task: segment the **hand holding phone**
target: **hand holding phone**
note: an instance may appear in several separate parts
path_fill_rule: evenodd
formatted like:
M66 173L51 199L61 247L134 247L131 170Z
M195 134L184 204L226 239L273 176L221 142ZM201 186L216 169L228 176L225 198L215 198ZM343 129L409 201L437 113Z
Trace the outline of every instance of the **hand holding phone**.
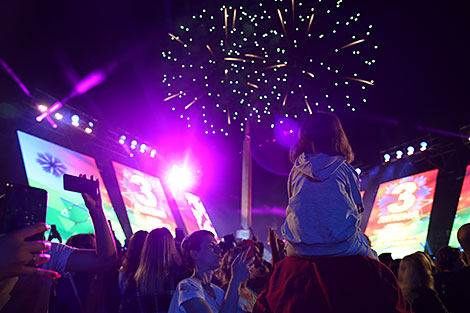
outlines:
M67 190L81 193L83 198L85 202L86 207L92 212L98 210L102 210L102 202L99 187L99 180L97 179L95 180L92 174L88 180L85 174L80 174L78 177L67 174L64 174L63 178L64 184L64 189Z
M47 201L47 192L46 190L18 184L7 183L6 186L5 204L0 211L0 233L10 233L24 227L39 223L45 223L46 219ZM26 239L29 240L44 240L42 232Z
M30 242L25 242L25 238L30 238L35 235L42 234L48 229L48 225L41 223L36 224L25 227L4 235L0 236L0 280L16 276L38 276L44 278L57 278L61 276L55 271L44 270L37 267L45 263L50 259L50 255L45 253L52 245L48 242L40 241L32 243Z
M242 246L243 250L247 250L245 249L249 248L246 258L247 259L249 259L253 257L254 253L254 241L252 240L243 240L242 242Z
M77 177L69 174L63 174L63 186L65 190L86 194L93 196L97 195L99 191L99 181L93 179L93 174L88 180L85 174L81 174Z

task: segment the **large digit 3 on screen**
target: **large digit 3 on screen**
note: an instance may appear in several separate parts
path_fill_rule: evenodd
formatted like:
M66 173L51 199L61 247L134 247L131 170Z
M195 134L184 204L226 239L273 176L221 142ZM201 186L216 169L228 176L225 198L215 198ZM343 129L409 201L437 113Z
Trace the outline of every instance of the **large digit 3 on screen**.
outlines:
M125 166L116 162L112 162L115 171L121 193L133 232L140 230L145 230L150 231L156 228L167 227L174 235L177 225L172 214L161 183L158 178L144 173L135 169Z
M81 173L94 176L99 179L104 211L106 216L110 221L117 238L123 243L125 238L123 231L113 208L106 189L94 158L82 154L68 149L20 131L18 131L18 136L29 185L33 187L42 188L48 191L48 202L46 222L51 225L55 225L63 240L67 240L72 235L83 233L93 233L94 231L88 211L80 194L63 190L63 174L66 173L77 176Z
M450 238L449 246L456 247L461 247L457 239L457 232L460 227L465 224L470 222L470 165L468 165L466 169L466 174L463 183L455 216L451 233Z
M423 251L425 246L435 189L438 169L417 174L380 184L365 233L371 240L373 249L379 254L386 252L391 252L393 258L400 258L417 251Z

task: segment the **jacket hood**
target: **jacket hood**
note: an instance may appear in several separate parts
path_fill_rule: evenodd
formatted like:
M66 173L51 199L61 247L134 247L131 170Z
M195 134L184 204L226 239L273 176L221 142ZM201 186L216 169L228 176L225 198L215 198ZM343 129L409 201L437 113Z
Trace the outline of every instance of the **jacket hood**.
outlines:
M303 153L295 160L294 168L299 171L303 174L310 177L315 180L319 181L323 181L330 177L342 164L347 161L341 156L331 156L321 153L314 155Z

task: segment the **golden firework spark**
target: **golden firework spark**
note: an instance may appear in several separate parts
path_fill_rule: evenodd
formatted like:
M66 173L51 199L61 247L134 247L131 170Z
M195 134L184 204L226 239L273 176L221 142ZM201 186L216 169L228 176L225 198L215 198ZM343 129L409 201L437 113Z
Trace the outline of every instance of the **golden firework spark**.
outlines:
M227 41L228 37L228 15L227 8L224 8L224 14L225 30L225 38Z
M287 64L285 63L281 64L273 65L263 68L262 70L266 70L274 68L278 68L287 66Z
M282 14L280 10L281 9L277 9L277 10L281 23L285 36L287 37L287 33L285 28L284 21Z
M257 89L260 87L258 85L248 82L247 81L247 85L255 88Z
M284 97L282 105L283 106L287 105L286 104L288 93L288 91L287 91Z
M183 45L185 45L185 43L180 39L178 39L180 38L176 36L171 33L169 33L167 34L178 42Z
M314 15L313 12L310 18L309 22L305 36L307 36L309 32L314 18Z
M361 43L365 41L365 39L362 39L355 41L345 45L339 48L338 50L341 50L354 45Z
M313 78L315 78L315 75L313 73L306 71L305 73Z
M231 125L230 111L231 110L227 109L227 119L228 125Z
M234 12L232 25L232 29L236 28L235 27L236 17L237 13L237 9L235 7Z
M209 51L214 58L215 56L210 46L211 45L206 45L206 47Z
M310 115L314 114L313 113L308 101L306 97L304 97L304 100L305 102Z
M168 101L184 93L181 91L175 94L171 95L168 97L164 99L164 102Z
M264 59L264 57L253 54L243 54L247 57L256 58L260 59Z
M362 79L360 79L352 77L343 77L344 79L351 80L359 82L373 86L374 86L374 83L373 82Z
M292 26L294 29L295 23L295 0L290 1L292 2Z
M241 58L225 57L224 60L227 61L234 61L245 62L246 60Z
M195 99L189 103L189 104L185 106L185 110L186 110L192 106L197 100L197 98L193 98Z

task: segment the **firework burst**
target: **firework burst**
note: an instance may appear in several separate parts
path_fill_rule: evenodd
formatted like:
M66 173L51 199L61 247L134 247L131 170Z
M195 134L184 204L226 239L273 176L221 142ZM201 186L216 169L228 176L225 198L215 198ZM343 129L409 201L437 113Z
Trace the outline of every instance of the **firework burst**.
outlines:
M168 91L165 99L182 119L186 119L189 127L200 120L205 127L206 134L228 133L234 126L243 131L248 120L259 123L266 122L272 123L274 114L296 118L303 114L311 114L316 110L328 110L332 111L345 109L353 111L367 101L366 92L374 83L370 76L371 66L376 62L371 56L378 47L370 40L372 25L361 24L360 13L341 12L342 1L316 0L313 5L293 0L275 0L270 3L263 2L248 4L244 7L222 6L212 11L205 9L201 14L192 16L191 22L182 25L173 33L168 33L172 44L161 54L172 64L163 81Z

